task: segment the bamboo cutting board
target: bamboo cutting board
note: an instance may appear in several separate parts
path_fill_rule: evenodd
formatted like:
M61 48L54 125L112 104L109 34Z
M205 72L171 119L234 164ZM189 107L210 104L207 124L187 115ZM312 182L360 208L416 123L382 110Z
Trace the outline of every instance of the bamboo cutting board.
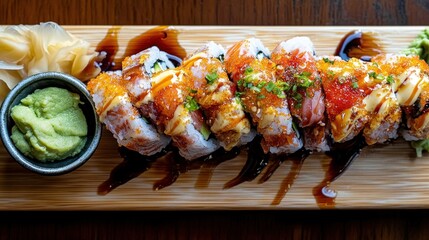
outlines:
M192 170L180 175L176 182L170 186L160 190L153 190L154 183L166 176L168 165L163 159L154 162L148 170L105 195L97 194L98 186L109 178L109 174L122 160L118 152L116 141L108 131L104 130L101 142L92 158L83 166L71 173L60 176L42 176L29 172L16 163L8 154L2 145L0 149L0 210L20 210L37 209L60 210L165 210L216 209L319 209L319 207L311 190L320 183L331 158L321 153L313 154L305 160L300 172L291 172L291 161L285 161L268 181L258 185L258 177L253 181L243 183L230 189L223 189L223 185L238 174L246 161L246 152L233 159L220 164L211 173L203 169ZM390 144L364 148L360 156L340 178L331 185L338 193L334 207L342 209L385 208L429 208L429 154L424 154L423 158L415 158L414 150L405 141L397 140ZM189 54L211 39L227 47L239 40L253 36L261 39L268 48L272 49L278 42L299 35L311 37L318 55L333 54L341 38L350 31L360 29L371 34L377 39L385 52L395 53L407 47L424 27L274 27L270 26L258 27L245 26L241 27L209 26L175 26L179 43ZM107 32L113 26L63 26L71 33L90 42L94 48L105 37ZM115 26L118 36L119 47L116 57L122 57L130 40L156 26ZM282 197L287 179L291 185L290 190ZM289 177L298 174L292 183Z

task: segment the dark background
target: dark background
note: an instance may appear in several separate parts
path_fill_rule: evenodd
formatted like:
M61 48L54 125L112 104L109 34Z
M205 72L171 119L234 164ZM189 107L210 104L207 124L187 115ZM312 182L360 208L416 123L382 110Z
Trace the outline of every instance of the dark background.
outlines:
M182 211L90 212L28 212L18 211L0 212L0 239L159 239L429 239L429 221L427 209L366 209L368 210L272 211ZM46 21L54 21L63 25L75 25L79 24L94 25L309 25L313 26L326 25L429 25L429 1L421 0L406 1L330 0L325 1L311 0L298 1L264 0L208 0L176 1L160 0L154 1L98 0L76 0L62 1L44 0L34 1L0 0L0 24L35 24Z
M0 24L15 24L20 23L33 24L49 20L62 24L74 25L79 24L104 25L163 25L167 24L186 25L427 25L429 17L429 0L384 0L380 1L358 0L343 1L339 0L294 0L290 1L280 0L179 0L156 0L152 1L144 0L135 1L129 0L54 0L1 0L0 5Z

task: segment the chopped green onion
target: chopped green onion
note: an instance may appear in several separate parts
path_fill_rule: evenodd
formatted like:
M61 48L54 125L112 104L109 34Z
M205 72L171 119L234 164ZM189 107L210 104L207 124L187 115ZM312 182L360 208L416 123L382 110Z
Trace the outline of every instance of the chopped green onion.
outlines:
M267 97L266 96L262 94L260 94L256 97L259 99L263 99Z
M292 91L295 92L297 91L297 85L293 85L292 87Z
M352 88L357 89L359 87L357 82L352 82Z
M278 92L276 94L277 97L282 99L286 98L286 94L282 91Z
M288 83L280 81L275 82L277 83L278 88L279 88L283 91L288 91L290 89L290 85Z
M254 91L259 93L261 90L261 89L256 86L253 86L249 88Z
M301 94L299 93L295 93L292 97L295 101L300 102L301 102L303 98Z
M367 74L369 75L368 76L378 80L384 80L385 77L381 74L376 74L375 72L371 72Z
M191 96L187 96L186 99L185 104L185 108L189 110L190 111L194 111L199 109L199 106L195 99Z
M347 77L342 76L338 77L338 81L340 84L344 84L346 82L346 78Z
M386 81L390 84L396 83L395 82L395 81L392 75L389 75L386 79Z
M237 84L239 87L243 86L244 80L245 79L240 79L237 83Z
M309 78L310 75L311 77L311 73L309 72L303 72L299 74L295 74L294 77L299 80L298 82L298 86L303 88L307 88L311 86L313 83Z
M260 82L255 86L258 87L260 90L263 86L264 88L265 83L264 82Z
M247 67L245 70L245 74L246 76L252 73L253 71L254 70L250 67Z
M205 77L205 78L208 84L212 84L218 79L218 75L216 71L212 71L214 72L208 73Z
M276 86L277 85L273 82L269 82L266 86L265 84L265 88L268 92L272 92L273 90Z
M333 60L328 59L330 58L323 58L323 61L326 63L334 64L335 61Z
M385 78L382 74L378 74L376 77L377 80L384 80Z

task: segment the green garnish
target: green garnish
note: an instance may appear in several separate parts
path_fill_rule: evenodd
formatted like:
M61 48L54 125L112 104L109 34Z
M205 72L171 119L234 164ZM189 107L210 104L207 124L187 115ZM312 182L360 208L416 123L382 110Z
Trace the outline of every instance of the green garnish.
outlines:
M190 89L189 92L192 94L196 94L198 91L194 89Z
M235 99L236 103L243 106L243 105L242 101L240 97L236 95Z
M260 94L256 97L259 99L263 99L267 97L266 96L262 94Z
M377 80L384 80L385 78L382 74L378 74L376 77Z
M247 67L245 70L245 74L246 76L252 73L253 71L254 70L250 67Z
M303 98L301 94L299 93L295 93L292 97L293 99L297 101L301 101Z
M292 91L295 92L296 92L298 87L296 86L298 85L293 85L292 87Z
M424 151L429 151L429 139L424 139L426 140L413 141L412 140L411 145L414 149L415 147L417 157L422 157L423 150Z
M268 92L272 92L273 90L276 86L274 82L269 82L266 86L265 84L265 88Z
M277 97L282 99L285 98L286 98L286 93L285 95L284 91L282 91L279 89L280 90L276 90L275 89L274 94L276 94Z
M251 86L250 89L254 91L259 93L261 90L261 89L256 86Z
M341 75L338 79L338 81L340 84L344 84L346 81L347 80L346 77L342 76Z
M208 73L205 77L205 78L207 82L207 84L212 84L218 79L218 75L216 71L212 71L214 72Z
M359 87L357 82L352 82L352 88L357 89Z
M298 87L306 88L310 87L313 83L309 78L310 75L311 77L311 73L309 72L303 72L299 74L295 74L294 76L298 81L297 80Z
M323 61L326 63L334 64L335 60L331 60L328 58L323 58Z
M396 83L395 82L395 81L392 75L389 75L386 79L386 81L390 84Z
M407 55L416 55L420 57L420 59L423 59L424 61L429 62L429 29L425 29L420 33L418 35L403 53Z
M191 96L187 96L185 102L185 108L189 110L190 111L194 111L199 109L199 106L195 99Z
M368 73L368 76L375 79L379 80L383 80L386 78L381 74L376 74L375 72L372 72Z

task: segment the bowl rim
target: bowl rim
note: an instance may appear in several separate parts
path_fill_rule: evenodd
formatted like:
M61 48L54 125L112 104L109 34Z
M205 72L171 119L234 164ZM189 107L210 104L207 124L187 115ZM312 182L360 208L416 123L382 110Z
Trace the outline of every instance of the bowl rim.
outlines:
M28 76L20 82L8 93L1 106L0 111L0 133L3 145L10 155L14 159L22 166L30 171L38 173L42 175L60 175L68 173L78 168L88 161L96 150L101 138L102 130L101 124L96 113L95 105L91 96L84 83L70 74L52 71L43 72ZM62 85L61 82L78 90L81 96L85 96L85 100L80 99L91 104L85 108L88 108L94 123L94 133L91 137L92 141L77 156L75 160L70 162L69 164L58 167L52 167L42 166L36 163L39 160L31 160L17 149L10 137L9 132L9 126L8 122L10 118L10 113L11 105L25 88L43 80L59 80L57 85ZM40 164L47 165L46 163L40 162ZM14 104L14 106L19 103L20 100ZM87 141L90 139L87 135ZM88 124L89 119L86 120ZM24 95L21 99L25 97Z

